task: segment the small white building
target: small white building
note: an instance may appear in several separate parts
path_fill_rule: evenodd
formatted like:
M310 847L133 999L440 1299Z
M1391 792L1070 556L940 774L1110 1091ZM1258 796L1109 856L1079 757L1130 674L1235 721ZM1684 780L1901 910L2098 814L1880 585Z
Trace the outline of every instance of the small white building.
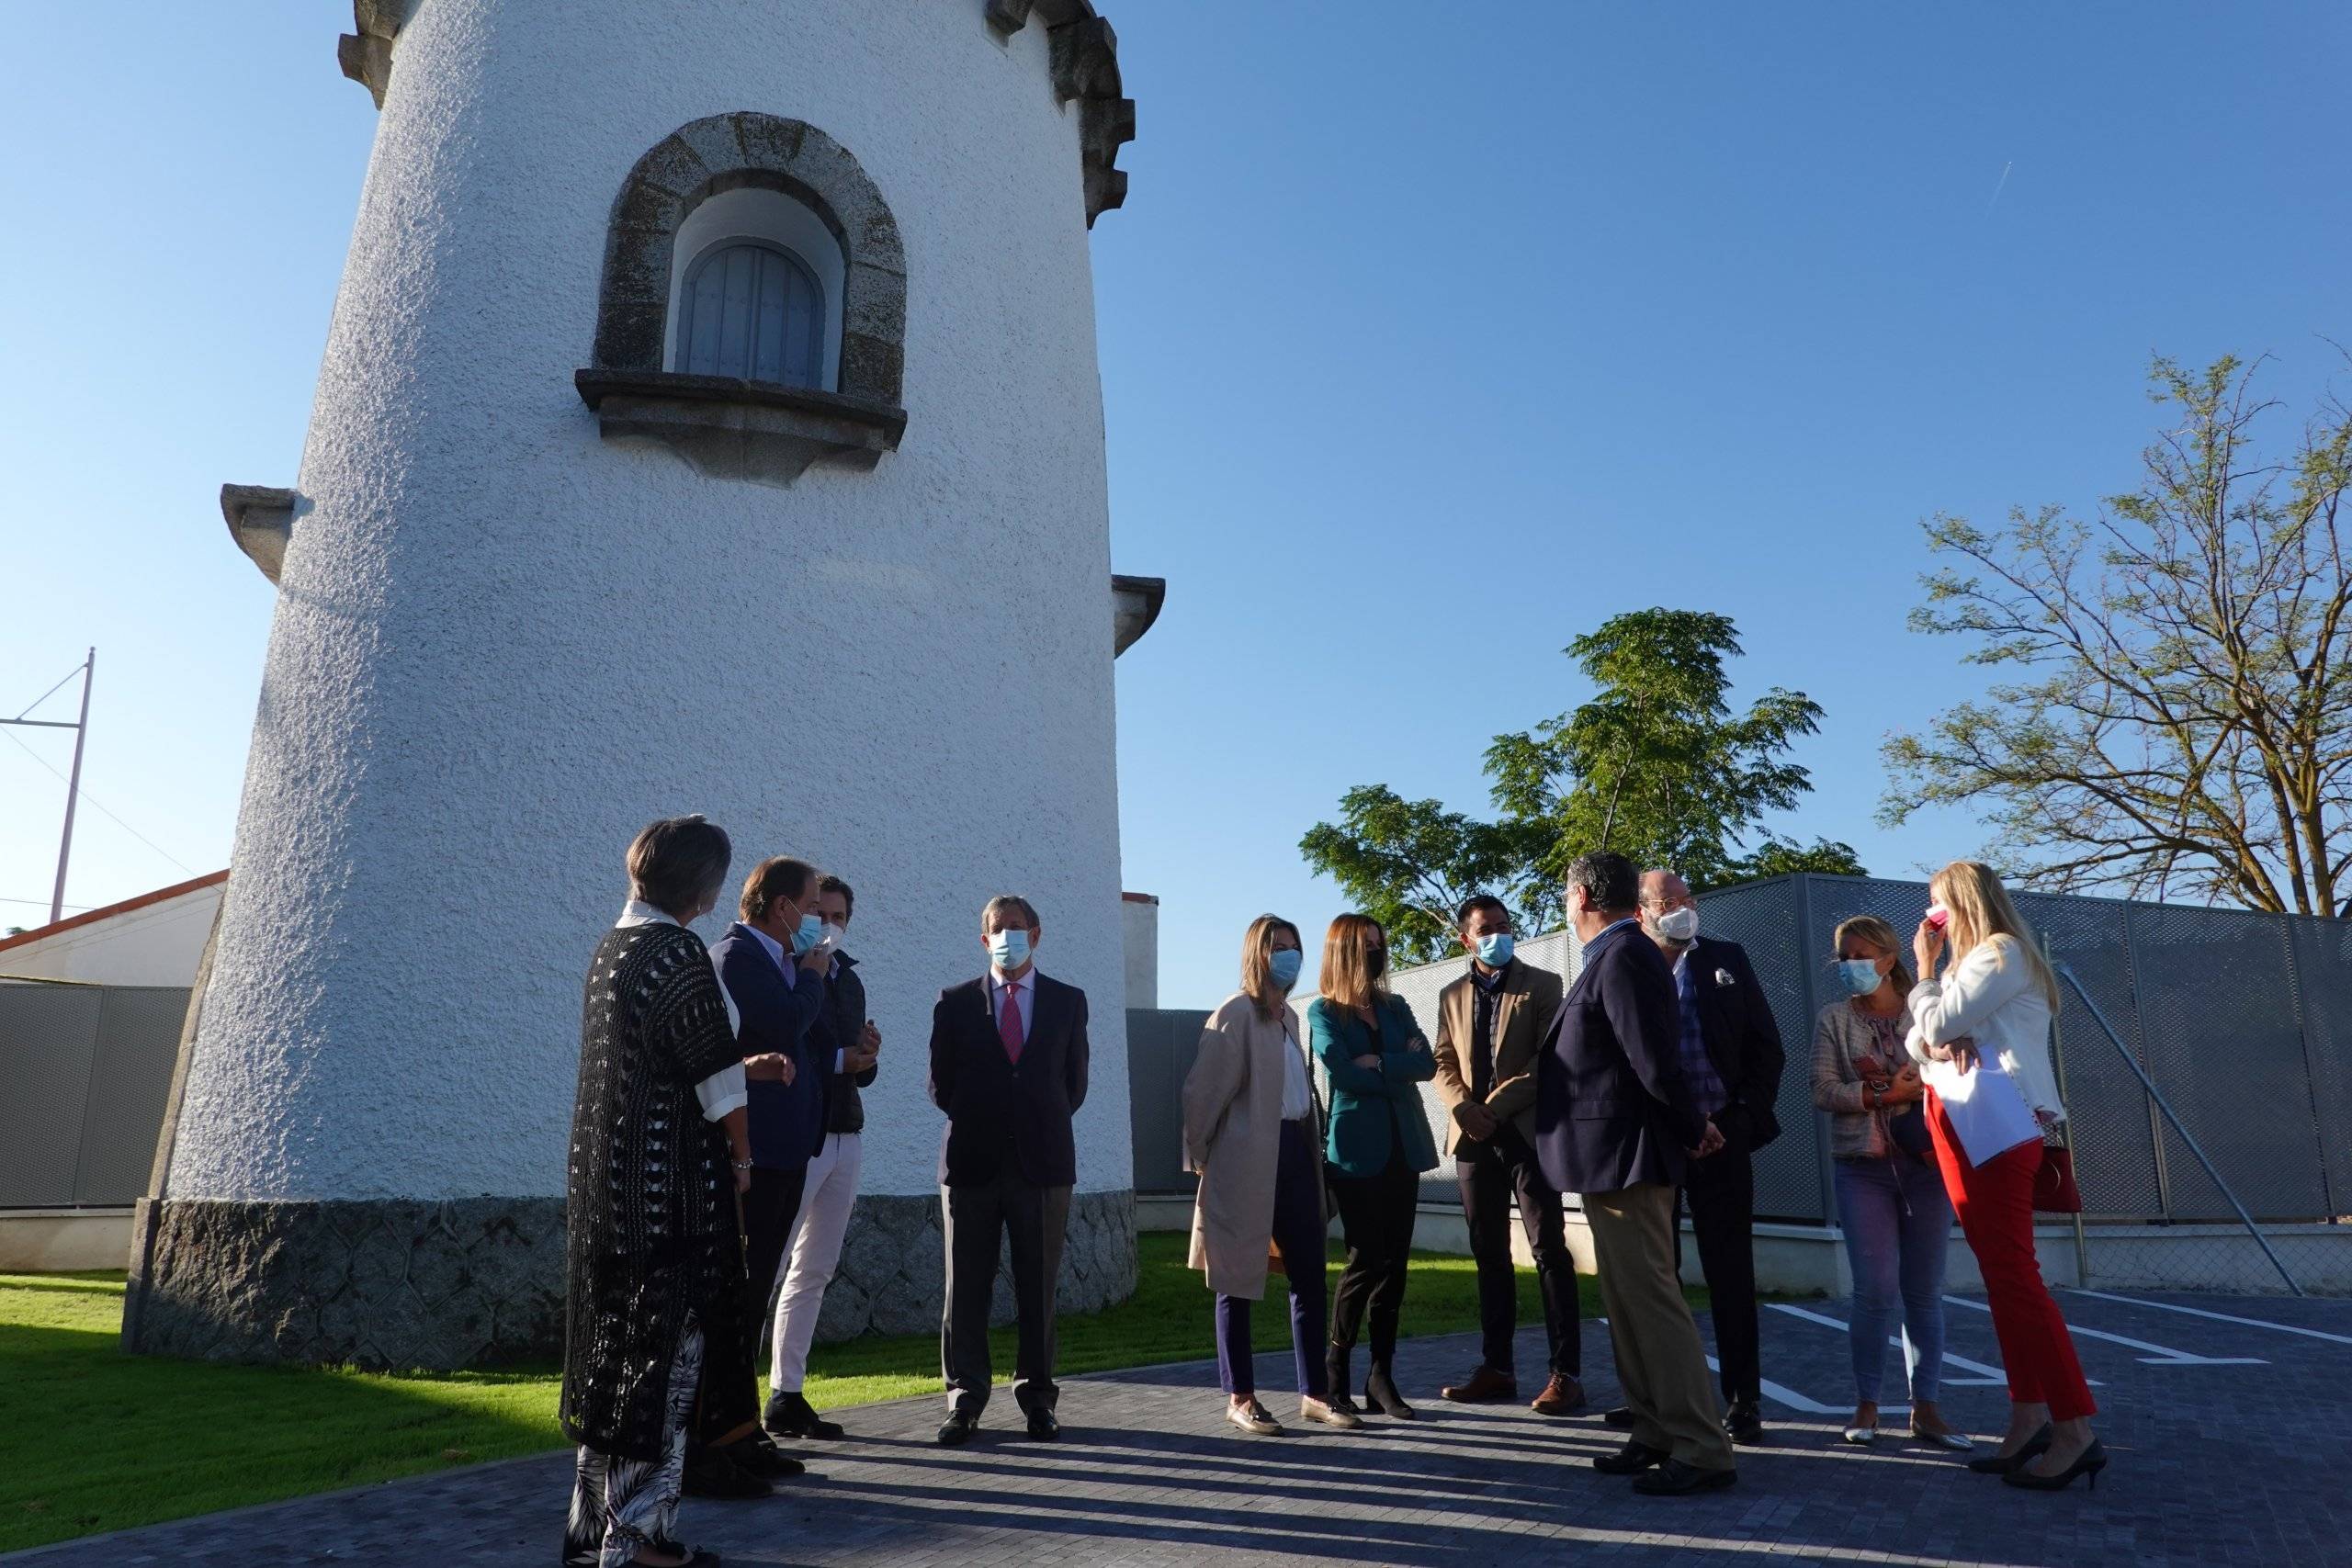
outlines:
M229 874L223 869L0 940L0 978L35 979L114 986L187 987L193 984L203 947L221 899Z

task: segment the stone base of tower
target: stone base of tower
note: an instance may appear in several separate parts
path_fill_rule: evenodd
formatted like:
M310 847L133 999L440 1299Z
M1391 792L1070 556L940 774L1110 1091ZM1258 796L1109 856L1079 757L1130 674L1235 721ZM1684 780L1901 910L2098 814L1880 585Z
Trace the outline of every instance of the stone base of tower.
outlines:
M123 1330L125 1350L182 1359L446 1371L555 1359L561 1354L564 1272L563 1201L556 1198L482 1198L467 1200L275 1202L165 1199L141 1201L137 1209ZM826 1296L819 1339L933 1333L939 1325L945 1272L938 1197L861 1195L854 1211L840 1267ZM1073 1196L1057 1303L1062 1313L1093 1312L1133 1295L1138 1274L1133 1192L1125 1190ZM1010 1323L1013 1305L1007 1276L1000 1275L992 1319Z
M563 1200L486 1197L468 1200L284 1202L164 1199L141 1201L136 1212L122 1338L129 1352L241 1362L342 1363L375 1370L453 1370L548 1359L561 1352L564 1280Z

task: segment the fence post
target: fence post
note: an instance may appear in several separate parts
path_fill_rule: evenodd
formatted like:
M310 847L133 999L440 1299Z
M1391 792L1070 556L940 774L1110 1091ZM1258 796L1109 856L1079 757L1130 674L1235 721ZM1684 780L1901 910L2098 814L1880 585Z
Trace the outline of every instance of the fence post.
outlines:
M2063 1045L2062 1007L2052 1011L2051 1043L2054 1076L2063 1113L2059 1134L2070 1156L2073 1150L2073 1125ZM2078 1288L2089 1289L2092 1280L2087 1258L2086 1235L2083 1214L2079 1209L2071 1215ZM2049 937L2045 931L2040 935L2045 964L2054 967Z
M2160 1217L2165 1224L2171 1224L2174 1217L2163 1119L2151 1075L2132 1053L2127 1050L2125 1054L2148 1093L2147 1108ZM2122 909L2122 931L2126 972L2129 978L2138 1040L2146 1041L2145 1021L2140 1008L2140 987L2132 930L2133 901L2125 900ZM2088 995L2077 983L2076 989L2089 1006ZM2117 1041L2120 1050L2123 1046L2119 1037Z
M2155 1109L2170 1122L2284 1280L2291 1293L2301 1297L2304 1292L2209 1157L2169 1105L2154 1083L2119 1036L2069 966L2057 971L2073 987L2095 1021L2109 1037L2141 1082Z

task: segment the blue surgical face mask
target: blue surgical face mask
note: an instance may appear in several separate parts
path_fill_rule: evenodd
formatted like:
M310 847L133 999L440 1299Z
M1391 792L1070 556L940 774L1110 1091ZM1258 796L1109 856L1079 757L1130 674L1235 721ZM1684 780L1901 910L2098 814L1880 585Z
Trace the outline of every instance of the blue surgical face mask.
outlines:
M1269 968L1271 977L1277 986L1286 991L1294 986L1301 971L1303 953L1298 950L1278 950L1270 954Z
M822 938L824 927L820 916L813 912L804 913L798 926L793 934L792 944L796 956L807 954Z
M1883 979L1874 960L1864 958L1840 960L1837 966L1840 976L1850 996L1859 997L1870 995L1878 988Z
M1022 929L1009 929L992 933L989 939L989 950L992 964L1000 973L1010 974L1020 969L1031 957L1031 945L1029 932Z
M1511 961L1515 947L1514 939L1510 932L1499 932L1483 936L1477 939L1476 949L1478 959L1491 968L1501 968Z

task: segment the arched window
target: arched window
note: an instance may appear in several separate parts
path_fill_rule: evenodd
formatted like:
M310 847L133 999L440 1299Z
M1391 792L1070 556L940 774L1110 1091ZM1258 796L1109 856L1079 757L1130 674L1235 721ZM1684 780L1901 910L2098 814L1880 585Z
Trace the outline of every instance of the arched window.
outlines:
M684 373L729 377L797 387L818 388L824 384L827 314L823 289L813 271L798 256L780 245L762 240L731 237L708 247L689 265L681 288L676 335L676 368Z

